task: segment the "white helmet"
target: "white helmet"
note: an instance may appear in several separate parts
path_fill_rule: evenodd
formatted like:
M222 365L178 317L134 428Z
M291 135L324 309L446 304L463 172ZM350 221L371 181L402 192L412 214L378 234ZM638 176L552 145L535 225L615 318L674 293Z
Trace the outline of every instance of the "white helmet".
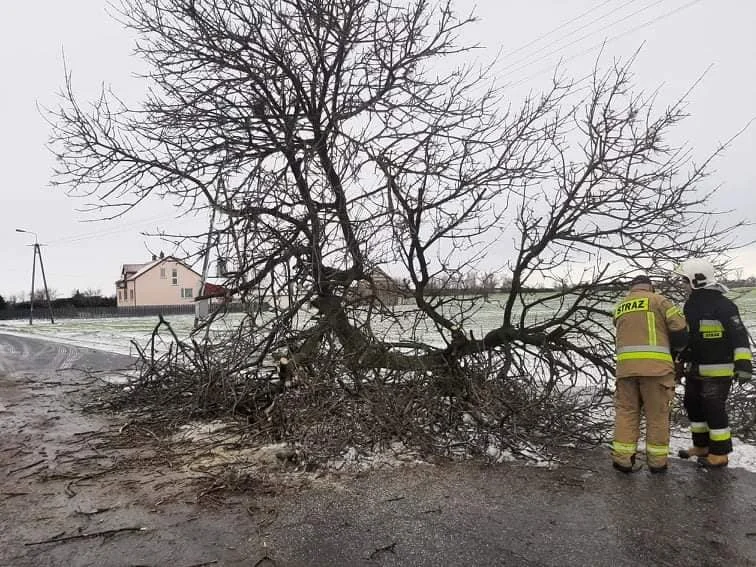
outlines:
M689 281L692 289L713 288L721 287L718 283L716 278L714 266L707 260L694 258L687 260L682 263L674 270L676 274L682 275Z

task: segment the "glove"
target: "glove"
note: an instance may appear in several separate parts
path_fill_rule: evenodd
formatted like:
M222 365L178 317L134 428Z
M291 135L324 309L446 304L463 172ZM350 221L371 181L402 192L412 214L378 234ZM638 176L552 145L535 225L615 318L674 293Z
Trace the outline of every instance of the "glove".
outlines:
M675 382L679 384L685 376L685 363L682 361L676 360L674 364Z
M692 367L691 363L689 362L677 359L674 364L675 376L675 382L679 384L683 383L683 379L688 377L691 373Z
M750 372L743 370L737 370L735 373L735 379L739 384L743 384L750 381L752 376Z

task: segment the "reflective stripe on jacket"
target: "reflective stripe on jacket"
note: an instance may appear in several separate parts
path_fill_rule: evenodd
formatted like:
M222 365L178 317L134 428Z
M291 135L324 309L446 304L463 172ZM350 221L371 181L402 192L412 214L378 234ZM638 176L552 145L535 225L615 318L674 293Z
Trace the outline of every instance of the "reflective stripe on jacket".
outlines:
M678 353L687 343L687 325L682 311L668 299L654 292L649 284L639 284L632 287L628 295L615 306L614 319L616 335L617 377L644 376L660 376L674 373L673 351Z

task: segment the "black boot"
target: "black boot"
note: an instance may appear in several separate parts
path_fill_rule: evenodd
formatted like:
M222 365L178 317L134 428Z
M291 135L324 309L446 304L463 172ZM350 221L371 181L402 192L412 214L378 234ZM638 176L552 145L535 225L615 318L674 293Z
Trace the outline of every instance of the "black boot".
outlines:
M630 460L630 466L626 465L613 461L613 468L619 471L627 474L635 472L641 468L636 466L636 458L634 454Z

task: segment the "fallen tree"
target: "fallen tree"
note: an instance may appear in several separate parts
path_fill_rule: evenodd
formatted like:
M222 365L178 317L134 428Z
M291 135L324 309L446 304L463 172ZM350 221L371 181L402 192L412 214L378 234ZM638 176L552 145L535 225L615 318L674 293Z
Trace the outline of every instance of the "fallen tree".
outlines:
M177 235L172 239L189 260L217 254L225 267L225 287L251 307L233 330L221 334L202 328L188 341L175 336L168 354L146 349L138 391L191 414L243 413L259 426L276 423L271 435L305 442L315 430L319 439L339 439L338 444L380 442L398 436L438 453L437 439L448 439L443 452L475 430L469 449L478 453L494 442L500 446L601 439L604 424L596 417L614 372L610 307L625 276L642 268L658 278L685 256L731 251L739 221L720 223L705 181L711 158L694 165L689 149L668 144L669 130L686 117L685 99L658 110L652 96L634 90L629 63L598 67L587 82L555 77L552 88L515 106L489 77L493 69L468 63L472 48L459 43L458 35L474 18L456 16L451 2L359 0L123 0L120 16L141 38L136 51L149 65L150 96L140 107L130 108L106 92L88 111L79 103L69 74L51 142L60 163L55 182L92 198L95 210L114 218L155 196L171 199L184 211L208 210L215 220L206 234ZM506 271L509 284L496 320L483 329L476 318L484 304L477 296L440 294L434 291L481 267L487 273ZM534 294L529 290L545 281L554 292Z

